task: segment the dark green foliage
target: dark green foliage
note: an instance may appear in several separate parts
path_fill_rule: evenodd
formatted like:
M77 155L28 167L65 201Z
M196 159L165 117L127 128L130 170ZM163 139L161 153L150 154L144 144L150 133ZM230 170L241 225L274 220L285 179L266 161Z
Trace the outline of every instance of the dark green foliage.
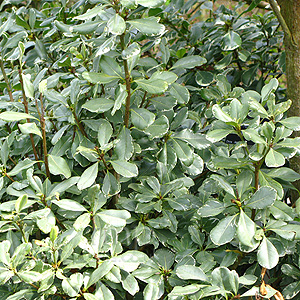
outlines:
M284 97L284 85L279 81L285 67L285 56L281 50L282 36L276 19L271 12L250 17L237 13L238 9L248 9L240 2L234 11L221 6L215 11L211 1L118 0L81 0L75 3L64 1L7 1L1 3L0 24L1 81L0 86L1 197L0 212L0 299L50 299L54 300L69 299L102 300L119 299L173 300L224 299L259 297L261 281L266 268L266 299L281 291L287 299L296 298L300 290L299 249L300 228L299 217L299 203L289 203L289 192L300 175L289 169L288 160L300 151L300 139L292 137L293 131L300 130L300 117L286 117L286 112L293 103Z

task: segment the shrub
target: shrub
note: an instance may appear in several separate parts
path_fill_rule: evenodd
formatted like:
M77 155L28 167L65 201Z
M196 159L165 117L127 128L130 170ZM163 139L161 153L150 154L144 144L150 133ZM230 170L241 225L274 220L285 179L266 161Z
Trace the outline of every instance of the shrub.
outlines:
M0 274L2 299L84 299L88 300L133 299L233 299L250 297L283 299L281 293L289 300L299 293L299 203L290 203L288 195L299 175L288 167L288 160L299 152L300 139L291 137L293 131L300 130L300 117L285 117L292 101L286 99L278 80L284 72L284 54L280 49L282 34L272 13L250 17L238 13L241 3L233 11L222 6L213 11L213 2L148 0L81 0L73 4L66 1L38 1L27 4L8 0L1 3L1 96L0 101L1 169ZM211 14L206 20L203 10Z

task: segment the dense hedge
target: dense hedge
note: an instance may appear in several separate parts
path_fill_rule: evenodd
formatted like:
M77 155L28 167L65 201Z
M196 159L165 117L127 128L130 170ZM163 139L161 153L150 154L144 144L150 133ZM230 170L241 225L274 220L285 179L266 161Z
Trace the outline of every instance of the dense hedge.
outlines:
M300 138L293 138L291 133L300 129L300 117L286 117L286 112L293 103L285 98L284 83L281 79L285 68L285 55L282 49L282 33L272 12L252 14L257 1L249 7L240 2L233 11L212 1L116 0L81 0L77 2L43 0L36 1L4 0L0 7L0 94L1 187L0 222L0 298L9 300L24 299L84 299L88 300L135 299L247 299L276 298L297 299L300 288L299 249L300 243L299 202L290 203L289 192L300 175L289 168L288 160L300 151Z

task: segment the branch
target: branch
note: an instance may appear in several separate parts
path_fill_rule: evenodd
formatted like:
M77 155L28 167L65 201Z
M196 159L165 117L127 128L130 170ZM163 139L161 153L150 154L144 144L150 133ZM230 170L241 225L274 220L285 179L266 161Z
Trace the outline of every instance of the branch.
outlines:
M131 99L131 79L128 67L128 64L126 59L123 59L123 62L125 74L125 78L127 95L126 100L125 109L124 124L126 128L128 128L129 122L130 103ZM122 34L120 37L121 49L124 50L125 48L125 42L124 40L125 34Z
M7 88L10 99L11 102L15 102L14 101L11 88L8 78L6 74L2 58L0 60L0 66L2 73L3 76L6 84L7 86Z
M20 67L19 70L18 68L20 82L22 91L23 103L25 110L25 111L27 114L29 113L28 108L28 104L24 88L24 85L22 75L22 71ZM39 159L35 145L33 135L31 132L30 134L29 134L33 151L35 158L35 159L37 162L38 168L41 169L41 166L39 162ZM27 123L30 123L30 119L27 119Z
M297 46L297 42L294 39L290 30L285 21L285 20L282 15L280 11L280 9L276 1L277 0L269 0L269 2L275 15L277 18L287 38L292 45L296 47Z
M71 110L77 125L83 135L83 136L87 137L87 135L83 126L81 122L78 118L75 111L75 108L71 108Z
M269 3L265 1L261 1L256 7L261 9L270 10L271 10L270 5ZM252 0L244 0L246 3L250 5L251 3L252 5ZM241 0L234 0L232 1L238 2Z
M40 121L42 133L43 148L44 158L45 168L47 177L51 180L51 177L49 167L48 159L47 146L46 138L45 119L45 111L42 93L40 97L41 107L41 112L39 113L40 117Z

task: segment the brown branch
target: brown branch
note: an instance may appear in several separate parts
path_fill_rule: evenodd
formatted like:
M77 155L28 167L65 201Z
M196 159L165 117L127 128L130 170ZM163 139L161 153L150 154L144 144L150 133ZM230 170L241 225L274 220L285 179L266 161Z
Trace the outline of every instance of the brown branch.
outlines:
M266 10L271 10L269 3L265 1L261 1L257 6L257 8L263 9ZM250 5L252 2L252 0L245 0L246 3ZM232 1L238 2L241 0L234 0Z
M125 79L127 95L126 100L125 109L124 124L126 128L128 128L129 122L130 105L131 99L131 79L127 61L126 59L123 59L124 70L125 74ZM124 50L125 48L125 34L124 32L121 36L120 34L120 39L121 49Z
M24 84L22 76L22 71L20 67L19 70L18 68L20 82L22 91L23 103L25 110L25 111L28 115L29 111L28 108L28 104L24 88ZM41 169L41 166L39 162L40 159L39 159L35 145L33 135L31 132L30 134L29 134L33 151L35 158L35 159L37 162L38 168ZM30 123L30 119L27 119L27 123Z
M9 178L12 182L15 182L15 180L6 173L5 172L5 176Z
M277 18L281 26L283 31L290 42L291 44L292 45L296 47L297 45L297 43L293 37L293 36L287 24L280 11L280 8L277 3L276 0L269 0L269 2L275 15Z
M47 177L51 180L51 175L50 175L48 159L47 146L46 138L45 119L45 111L42 93L40 96L41 108L41 112L38 111L40 116L40 121L42 133L43 150L45 167ZM37 108L38 109L38 105Z
M0 66L5 82L6 83L9 96L11 102L15 102L14 101L12 93L12 90L4 67L3 61L4 60L0 59Z
M142 108L145 102L147 94L147 91L145 91L142 101L140 105L140 108Z
M81 132L86 138L87 136L87 135L83 126L81 122L78 118L77 116L74 108L71 108L71 110L77 125Z

